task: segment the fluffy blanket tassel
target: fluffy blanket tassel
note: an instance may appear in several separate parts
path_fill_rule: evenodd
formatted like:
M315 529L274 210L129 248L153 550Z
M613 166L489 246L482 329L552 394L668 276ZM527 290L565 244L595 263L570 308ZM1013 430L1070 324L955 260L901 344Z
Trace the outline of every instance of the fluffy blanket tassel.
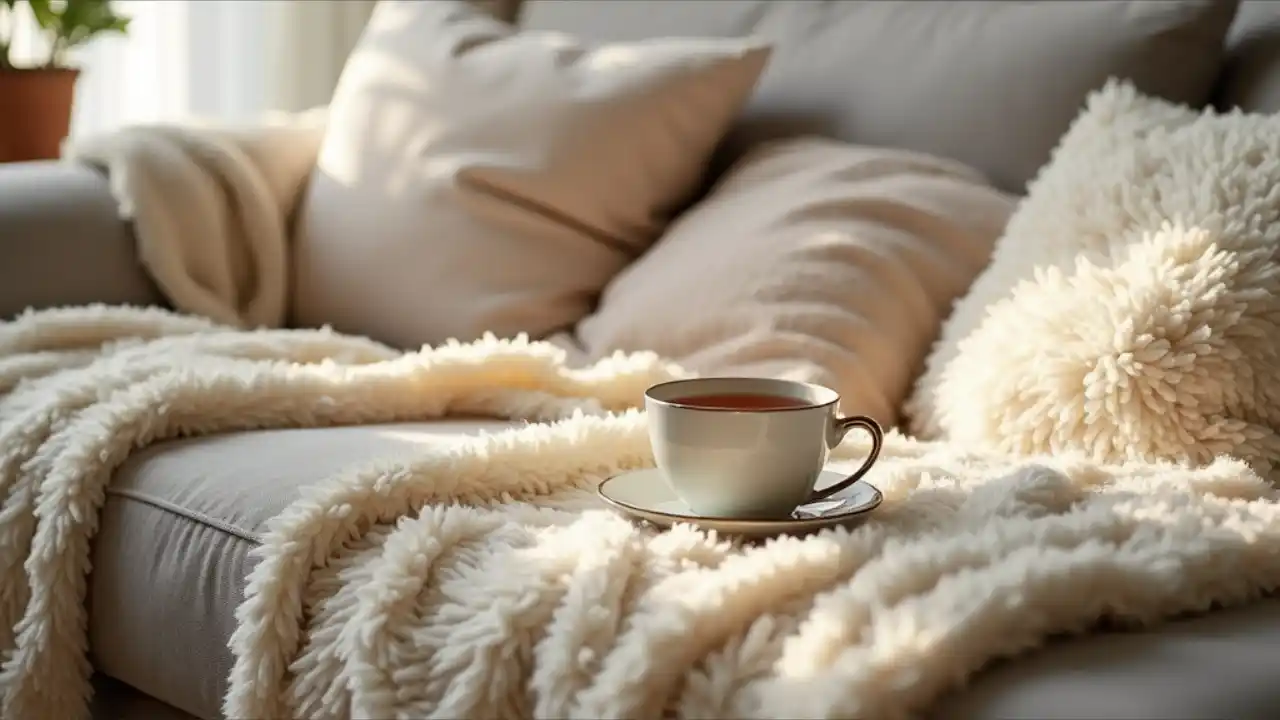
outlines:
M747 546L684 527L661 533L635 526L600 507L592 488L610 473L651 463L642 414L632 410L648 384L680 372L647 355L620 356L588 369L568 370L558 350L540 343L487 339L400 355L372 342L321 331L237 331L161 311L91 307L36 312L0 326L0 714L10 720L85 719L89 692L85 599L90 545L111 473L136 449L174 437L259 428L419 420L461 411L546 421L322 478L274 520L260 550L231 642L236 660L223 710L228 717L829 717L900 718L922 711L990 660L1031 649L1051 634L1086 631L1101 620L1149 624L1189 611L1246 601L1280 585L1280 495L1241 462L1223 458L1201 469L1157 464L1107 466L1072 457L1007 459L892 435L870 480L887 495L881 510L859 527ZM866 449L856 436L839 449L838 458L856 461Z

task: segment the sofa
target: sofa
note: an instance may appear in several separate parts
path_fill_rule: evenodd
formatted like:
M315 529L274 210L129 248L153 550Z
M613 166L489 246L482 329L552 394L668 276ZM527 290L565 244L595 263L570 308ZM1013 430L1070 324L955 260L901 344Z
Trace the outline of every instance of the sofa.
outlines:
M1095 72L1053 74L1062 47L1097 44L1097 55L1125 53L1072 24L1069 3L994 3L984 22L1003 23L1012 54L1042 43L1041 64L1019 67L1005 87L967 85L1000 61L1002 48L967 44L978 30L943 4L909 10L908 3L697 1L663 3L660 11L637 1L532 0L489 4L503 18L536 29L560 30L601 41L684 34L737 35L760 31L775 41L776 76L761 87L723 153L765 137L807 132L868 144L901 145L963 160L979 168L1009 192L1019 192L1048 158L1049 149L1075 107L1102 79ZM506 421L459 418L430 423L249 432L162 443L134 455L112 480L94 547L90 591L90 651L96 675L95 718L217 718L232 658L227 646L255 546L266 523L312 481L358 461L507 426ZM1267 599L1247 606L1178 620L1152 631L1101 630L995 664L939 704L939 718L1259 718L1272 716L1280 701L1274 669L1280 661L1280 599ZM0 166L0 317L8 318L28 307L100 303L167 306L167 299L137 258L131 225L121 219L107 181L98 170L81 164L49 162ZM1126 22L1150 23L1145 32L1159 48L1133 72L1148 91L1182 103L1280 113L1280 2L1112 3ZM1213 32L1162 27L1161 6L1195 6L1229 24L1222 44ZM1043 126L992 124L990 117L1002 107L1044 117ZM1081 82L1058 93L1062 108L1036 98L1037 85ZM933 66L913 80L895 75L906 56ZM1199 61L1182 66L1186 43L1198 48Z

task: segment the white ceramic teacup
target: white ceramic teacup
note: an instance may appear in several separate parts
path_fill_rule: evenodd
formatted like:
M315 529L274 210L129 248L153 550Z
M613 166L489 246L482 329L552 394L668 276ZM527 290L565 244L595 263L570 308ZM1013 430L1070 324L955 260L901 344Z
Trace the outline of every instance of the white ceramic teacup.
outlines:
M839 418L835 412L840 397L836 391L816 384L770 379L725 377L681 380L657 384L646 391L649 432L657 466L662 470L676 495L696 514L711 518L786 518L797 506L827 498L857 482L874 465L881 448L884 433L873 419L863 416ZM863 429L872 436L872 450L859 470L840 482L817 491L814 486L832 450L853 427Z

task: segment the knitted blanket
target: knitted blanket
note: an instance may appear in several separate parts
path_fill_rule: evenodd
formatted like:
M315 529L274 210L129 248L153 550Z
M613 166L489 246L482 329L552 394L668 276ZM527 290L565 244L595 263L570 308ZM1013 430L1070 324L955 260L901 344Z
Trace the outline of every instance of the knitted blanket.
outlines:
M863 525L747 546L683 526L664 532L635 526L601 506L592 491L610 473L651 464L643 414L634 410L646 385L680 373L649 355L618 356L591 368L568 370L559 351L545 344L491 339L400 354L368 341L321 331L240 331L157 310L92 307L37 312L0 326L0 716L12 720L87 717L86 595L90 542L112 473L135 449L170 438L247 429L417 420L461 412L548 421L322 477L269 524L231 639L235 663L223 709L228 717L831 717L898 718L923 710L992 659L1027 651L1052 634L1086 631L1103 619L1142 625L1219 604L1242 603L1280 585L1280 495L1241 462L1223 458L1201 469L1157 464L1109 466L1069 457L1005 459L891 435L869 480L885 492L885 504ZM867 448L852 436L836 457L855 462Z

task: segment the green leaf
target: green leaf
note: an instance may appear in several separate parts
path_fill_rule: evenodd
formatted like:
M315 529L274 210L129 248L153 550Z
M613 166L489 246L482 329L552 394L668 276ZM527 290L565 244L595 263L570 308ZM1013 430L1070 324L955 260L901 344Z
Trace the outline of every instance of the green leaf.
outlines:
M39 25L53 36L51 64L62 64L66 51L83 44L103 33L126 33L129 26L129 18L118 15L112 10L110 0L27 0Z
M66 0L62 26L69 46L78 45L102 33L114 32L122 33L127 31L128 19L115 14L111 8L109 0Z
M86 42L103 33L127 33L129 26L129 18L116 14L111 7L111 0L26 0L37 23L50 37L51 47L48 66L63 65L67 51ZM18 0L0 0L6 6L14 6Z
M35 19L41 28L47 30L52 30L56 32L59 24L59 18L50 0L27 0L27 3Z

